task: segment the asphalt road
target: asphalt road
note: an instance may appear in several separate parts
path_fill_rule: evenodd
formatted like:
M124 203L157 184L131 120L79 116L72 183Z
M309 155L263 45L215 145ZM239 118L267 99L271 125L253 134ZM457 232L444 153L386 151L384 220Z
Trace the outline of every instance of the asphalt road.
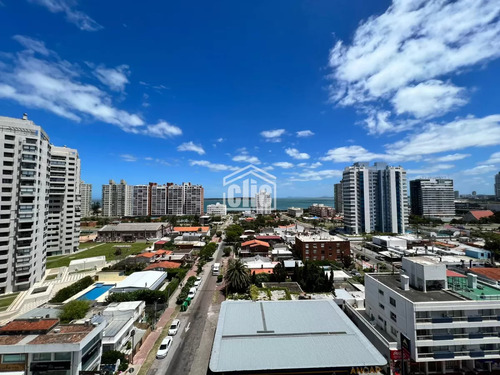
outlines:
M213 297L216 295L216 276L212 276L211 271L211 262L204 266L203 278L202 282L191 305L186 312L180 312L177 318L182 322L178 333L174 338L172 346L166 358L160 360L156 359L147 375L177 375L198 374L206 374L211 348L214 333L217 321L220 304L219 300ZM226 243L221 242L215 256L214 262L221 262L222 250Z

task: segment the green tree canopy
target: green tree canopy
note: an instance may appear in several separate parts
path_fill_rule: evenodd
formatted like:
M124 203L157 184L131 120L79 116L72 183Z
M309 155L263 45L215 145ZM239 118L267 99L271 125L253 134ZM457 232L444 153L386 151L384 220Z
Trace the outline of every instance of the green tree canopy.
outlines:
M228 262L227 271L226 269L225 279L228 291L233 292L242 293L246 291L250 285L250 274L248 269L244 263L239 259L230 259Z

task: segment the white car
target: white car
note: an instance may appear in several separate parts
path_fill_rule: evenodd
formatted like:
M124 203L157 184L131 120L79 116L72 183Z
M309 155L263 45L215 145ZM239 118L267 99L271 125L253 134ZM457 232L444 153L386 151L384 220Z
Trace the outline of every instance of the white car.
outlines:
M169 329L168 334L170 336L174 336L178 332L180 325L180 320L178 319L174 319Z
M198 287L201 283L202 278L201 277L197 277L195 282L194 283L194 287L198 288Z
M193 299L196 293L196 287L195 289L194 287L190 289L187 297Z
M162 342L157 352L156 358L158 359L162 359L166 357L169 350L172 344L173 338L169 336L167 336Z

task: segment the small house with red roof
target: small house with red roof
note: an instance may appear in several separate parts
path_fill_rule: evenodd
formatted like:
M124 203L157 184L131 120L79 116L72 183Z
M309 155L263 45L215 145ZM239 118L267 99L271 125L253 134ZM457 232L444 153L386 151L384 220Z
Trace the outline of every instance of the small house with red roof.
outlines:
M181 263L169 261L161 261L159 262L153 263L148 266L143 270L148 271L157 271L168 272L169 269L174 269L179 268L181 267Z
M488 218L494 215L494 213L490 210L472 210L465 214L464 217L464 221L468 223L471 222L476 222L480 221L480 219L484 218Z
M244 242L241 244L240 255L242 257L248 257L258 255L267 256L271 247L269 243L262 241L256 239Z

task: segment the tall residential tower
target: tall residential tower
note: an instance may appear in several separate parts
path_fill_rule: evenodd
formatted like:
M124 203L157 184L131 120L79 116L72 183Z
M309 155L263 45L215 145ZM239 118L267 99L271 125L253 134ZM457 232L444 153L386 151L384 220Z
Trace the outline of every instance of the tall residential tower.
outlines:
M81 206L81 216L83 217L87 217L92 215L92 184L85 184L82 180L80 184Z
M411 181L410 182L411 210L413 214L429 218L451 219L455 214L453 179L428 178Z
M132 216L132 186L127 185L126 181L122 180L117 184L112 180L110 180L108 185L102 185L102 210L103 216L112 217L117 217Z

